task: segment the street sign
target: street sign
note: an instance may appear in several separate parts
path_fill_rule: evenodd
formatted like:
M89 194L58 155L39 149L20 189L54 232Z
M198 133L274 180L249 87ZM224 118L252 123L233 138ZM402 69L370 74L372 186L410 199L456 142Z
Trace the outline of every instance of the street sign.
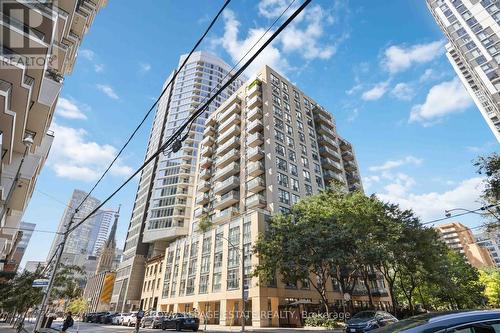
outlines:
M49 280L47 279L37 279L32 282L32 287L44 287L48 286L49 282Z

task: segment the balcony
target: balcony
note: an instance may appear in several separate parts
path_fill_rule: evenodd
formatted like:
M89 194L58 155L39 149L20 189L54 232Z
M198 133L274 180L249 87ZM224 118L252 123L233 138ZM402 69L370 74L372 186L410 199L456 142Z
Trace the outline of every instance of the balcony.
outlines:
M197 205L203 205L209 202L210 197L209 197L208 193L201 193L203 194L199 194L196 198L196 201L195 201Z
M351 150L352 152L352 147L350 143L343 139L339 139L339 145L342 151Z
M264 158L264 154L263 150L259 147L255 147L250 149L247 151L247 158L251 161L257 161Z
M260 177L257 177L251 180L252 181L247 182L247 189L248 191L256 193L261 191L265 189L266 187L264 179Z
M248 109L251 109L255 107L259 107L262 106L262 98L259 96L253 96L255 97L251 98L248 100L246 105Z
M330 138L323 135L318 135L318 140L320 143L321 144L325 145L329 145L334 148L336 149L338 146L336 142Z
M217 171L214 177L215 180L223 180L231 176L240 172L240 167L239 163L235 162L231 163L225 167Z
M240 133L240 126L236 125L234 125L229 128L229 129L222 133L221 131L217 139L218 144L220 145L224 143L229 139L236 136Z
M199 208L194 211L194 218L199 218L203 215L207 213L208 213L208 209L203 208Z
M216 117L210 116L207 120L205 124L207 125L205 126L212 126L212 127L216 125L217 124L217 120L214 118Z
M315 104L317 105L314 105L312 110L313 110L314 113L317 113L324 116L325 117L331 117L331 114L327 111L321 106L319 104Z
M215 142L213 136L207 136L199 143L203 146L208 147L212 146Z
M250 133L254 133L262 130L263 128L263 124L261 120L257 119L251 122L247 125L247 131Z
M203 133L204 136L213 136L215 134L215 130L214 126L210 125L207 124Z
M222 168L228 165L228 164L237 160L240 158L240 151L237 149L233 149L227 153L223 156L218 159L215 164L217 168Z
M328 157L332 158L337 161L340 161L340 155L336 149L329 148L328 146L320 146L319 151L320 155L323 157Z
M233 125L239 124L240 122L240 117L238 114L234 114L234 115L230 117L223 123L218 126L218 131L219 135L223 133L226 129Z
M250 98L261 94L261 82L257 80L255 80L249 87L247 91L247 96Z
M217 151L217 155L223 155L227 153L230 149L234 148L239 147L240 143L240 137L234 137L225 143L221 146L218 147Z
M351 172L357 170L357 168L354 162L352 161L344 161L344 167L346 171Z
M210 147L204 147L201 151L201 156L204 157L210 157L213 153L213 149Z
M323 113L314 113L313 116L316 123L322 123L329 124L333 124L333 121L330 115L327 116Z
M211 169L205 169L200 172L200 178L204 180L206 180L210 178L212 174L213 173L209 170Z
M218 199L215 203L214 208L217 209L222 210L238 202L239 202L239 192L234 190L225 194Z
M248 112L246 117L248 121L251 121L255 119L262 119L263 117L263 113L262 109L258 108L254 108L254 109Z
M213 160L210 158L204 157L206 158L201 159L200 163L200 167L204 169L208 169L212 164Z
M233 217L238 215L240 213L239 212L238 208L234 207L230 207L221 211L214 216L213 221L217 223L231 219Z
M219 123L222 123L231 116L235 114L240 114L241 110L240 104L236 103L235 103L230 106L224 111L220 113L219 112L218 119L217 119Z
M264 173L265 172L264 165L262 162L252 162L248 164L248 166L247 170L249 175L255 177L260 175Z
M203 180L200 180L198 184L198 191L202 192L206 192L211 189L211 184L207 181Z
M328 158L321 158L322 166L323 168L328 170L343 171L341 166L340 163L334 161Z
M335 130L333 126L329 126L322 124L317 124L316 127L317 132L321 134L325 135L334 139L336 138L335 134Z
M253 147L260 146L263 142L264 144L264 139L261 133L255 133L249 136L248 135L246 142L249 147Z
M352 152L350 151L344 151L342 154L343 159L347 161L352 161L354 160L354 156Z
M240 186L240 181L239 177L235 176L233 176L229 178L222 182L217 183L214 189L215 194L218 195L238 187Z
M341 174L330 170L325 170L323 173L325 180L328 182L332 180L336 180L340 182L345 183L345 180Z
M261 195L256 194L251 196L246 199L246 208L248 209L257 208L261 208L265 207L267 203L265 197L262 195Z
M49 107L52 107L56 100L59 95L63 82L63 77L50 70L47 69L43 78L39 93L38 100L40 103Z

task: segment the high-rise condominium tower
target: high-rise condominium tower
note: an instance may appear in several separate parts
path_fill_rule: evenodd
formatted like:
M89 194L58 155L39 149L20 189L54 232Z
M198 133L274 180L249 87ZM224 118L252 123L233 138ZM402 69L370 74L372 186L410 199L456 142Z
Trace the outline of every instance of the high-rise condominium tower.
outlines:
M167 150L142 171L123 253L123 260L118 271L111 303L115 310L120 311L135 309L139 306L146 259L164 252L167 245L176 238L187 234L191 218L191 204L193 196L198 145L202 138L206 117L213 111L240 86L241 82L237 80L210 105L205 115L189 128L181 149L175 153ZM206 52L195 52L183 69L177 69L178 77L159 102L150 136L145 159L150 157L207 98L229 79L230 66L218 58ZM179 67L187 56L183 54L179 61ZM172 77L173 72L165 82L164 88Z
M251 275L251 268L257 264L257 258L252 255L252 246L259 234L266 231L266 220L274 214L287 211L302 197L317 193L335 179L347 190L363 190L353 147L337 133L336 124L331 114L278 73L267 66L257 74L256 79L245 84L208 118L200 147L196 181L196 198L193 204L193 221L188 235L172 242L166 250L162 266L159 271L163 273L160 280L142 285L143 294L142 304L145 309L156 305L157 310L179 312L197 310L209 315L209 323L224 325L235 324L241 307L242 287L248 300L246 309L251 315L246 324L256 326L279 326L278 310L300 300L318 304L320 298L307 282L284 284L279 278L268 285L260 284ZM390 303L381 276L373 276L372 292L377 304L382 308ZM355 301L368 302L367 290L360 283L356 288ZM333 282L328 287L328 300L341 300L342 295ZM201 219L211 221L215 226L209 231L201 234L196 228ZM245 252L243 267L239 256L242 244ZM262 313L274 313L266 318Z
M500 3L495 0L427 0L428 5L435 19L449 40L446 47L449 60L477 106L496 138L500 143L500 43Z

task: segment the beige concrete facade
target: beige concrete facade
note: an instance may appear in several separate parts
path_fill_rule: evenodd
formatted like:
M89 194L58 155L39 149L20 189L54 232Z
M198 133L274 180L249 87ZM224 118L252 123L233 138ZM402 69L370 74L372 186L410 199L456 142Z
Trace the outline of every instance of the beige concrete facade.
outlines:
M256 80L249 81L215 111L206 121L203 139L199 147L195 198L192 222L189 226L189 235L176 240L167 247L165 254L163 288L157 311L197 311L201 314L208 314L207 320L209 324L232 325L240 324L243 292L246 298L247 325L261 327L300 324L299 303L319 303L317 292L307 285L286 285L278 279L270 286L263 286L251 273L254 266L258 264L256 257L252 255L252 246L260 233L265 232L266 220L275 213L288 211L301 197L318 192L334 179L347 190L363 189L352 145L338 135L332 115L278 73L266 66L257 76ZM374 300L382 309L390 303L383 279L373 280ZM342 294L330 282L328 296L332 302L339 304ZM210 220L215 228L202 234L197 231L200 220ZM355 302L366 304L368 297L359 287ZM296 310L292 313L282 311L290 307ZM241 256L244 251L243 269Z
M482 247L476 243L473 235L470 229L466 226L458 222L454 222L450 223L444 224L435 227L438 232L440 233L441 237L448 247L456 251L465 256L465 257L472 266L477 268L492 267L496 267L495 262L487 248Z
M1 5L0 64L0 244L0 258L4 259L11 253L21 219L32 195L36 181L50 149L55 134L49 130L65 74L70 74L73 68L77 51L83 37L90 26L98 10L106 4L107 0L61 0L52 2L34 1L2 1Z
M161 298L163 286L163 279L164 259L164 255L159 255L146 261L146 267L144 276L144 280L142 288L140 309L141 308L146 311L151 309L156 310L158 306L159 302Z

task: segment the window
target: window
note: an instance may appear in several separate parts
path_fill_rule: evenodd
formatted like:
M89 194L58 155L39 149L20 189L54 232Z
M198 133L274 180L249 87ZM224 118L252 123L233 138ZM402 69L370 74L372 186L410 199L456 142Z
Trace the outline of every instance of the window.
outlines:
M311 182L311 179L310 172L306 170L303 170L304 181L305 180L307 182Z
M321 188L323 187L323 182L321 177L319 176L315 176L316 180L317 186Z
M491 321L486 321L478 322L471 324L467 324L452 328L446 330L449 332L452 333L477 333L481 332L494 333L500 331L500 321L496 320L497 321L493 321L489 320Z
M309 168L309 162L307 158L303 156L301 158L302 163L305 168Z
M312 186L308 184L305 184L306 193L307 195L311 195L313 193L312 188Z
M291 126L287 124L286 125L286 130L287 134L292 135L293 135L293 130L292 126Z
M299 95L298 91L294 90L294 96L296 99L300 99L300 95Z
M291 189L295 191L299 192L300 188L299 190L299 181L297 179L291 178Z
M274 105L273 106L273 111L276 116L282 118L283 116L283 112L278 106Z
M283 214L287 214L291 212L291 210L287 207L279 206L279 212Z
M316 152L312 152L312 156L314 160L319 161L319 157L317 153Z
M228 251L228 266L229 268L233 268L239 266L239 260L240 262L239 253L239 249L232 247L230 247Z
M315 163L314 164L314 171L318 174L320 175L321 173L321 168L319 164Z
M300 141L304 143L305 141L305 135L301 132L299 132L299 137Z
M281 189L278 189L278 192L279 202L286 204L290 204L290 196L289 192L285 191Z
M280 82L280 79L279 81L278 77L271 73L270 75L271 79L271 82L276 85L279 86Z
M304 129L303 123L301 121L297 121L297 126L300 131L303 131Z
M299 195L293 194L292 192L291 197L291 204L293 205L297 203L300 199Z
M282 82L282 87L283 91L288 92L288 85L284 82Z
M291 163L290 164L290 173L295 176L298 176L298 170L297 166Z
M227 277L227 288L228 290L237 289L239 284L239 269L230 269L232 270L228 270Z
M284 130L284 124L283 120L280 119L276 117L274 118L275 122L275 126L277 129Z
M290 149L289 148L288 154L289 160L293 162L296 162L296 155L295 151L294 151Z
M286 160L282 159L278 157L276 159L276 164L278 169L283 171L287 172L287 164Z
M208 280L209 276L207 275L202 275L204 276L200 276L199 289L199 293L202 294L207 293L208 289Z
M277 141L284 142L285 134L275 129L275 138Z
M296 113L297 119L302 120L302 113L297 111Z
M288 136L287 137L287 144L290 148L294 148L294 139Z
M221 290L221 277L222 277L221 273L217 273L213 275L213 292L216 292Z
M274 95L272 96L273 102L274 103L279 106L281 106L281 99L278 97Z
M307 147L303 144L301 144L301 152L303 155L307 155Z
M208 273L210 268L210 255L205 255L207 256L203 256L201 262L201 273Z
M279 144L276 144L276 148L275 149L277 154L282 155L280 156L285 156L286 154L286 150L284 146Z
M277 174L278 184L284 187L289 187L288 176L281 173L279 173Z
M285 112L285 121L288 123L292 123L292 119L290 113Z

